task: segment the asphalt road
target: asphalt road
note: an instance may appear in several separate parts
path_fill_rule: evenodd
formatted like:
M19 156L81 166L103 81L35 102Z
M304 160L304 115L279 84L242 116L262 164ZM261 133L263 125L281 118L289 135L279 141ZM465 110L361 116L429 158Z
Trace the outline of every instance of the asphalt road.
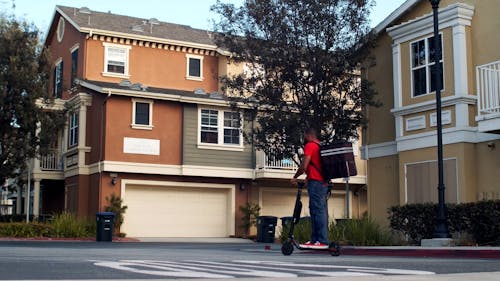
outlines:
M338 280L350 276L390 275L419 275L478 272L492 272L500 270L500 259L455 259L347 256L333 257L326 253L296 252L291 256L283 256L279 250L279 245L273 245L271 250L265 250L263 244L201 244L179 243L105 243L83 242L0 242L0 280L59 279L125 279L216 278L281 277L285 279L299 277L339 277Z

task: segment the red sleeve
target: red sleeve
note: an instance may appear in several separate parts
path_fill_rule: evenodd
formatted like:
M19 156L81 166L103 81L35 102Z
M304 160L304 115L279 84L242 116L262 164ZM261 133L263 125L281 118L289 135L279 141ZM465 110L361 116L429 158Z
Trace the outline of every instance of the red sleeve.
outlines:
M307 143L304 148L304 155L306 156L310 156L311 158L314 154L315 147L314 149L315 144L311 143Z

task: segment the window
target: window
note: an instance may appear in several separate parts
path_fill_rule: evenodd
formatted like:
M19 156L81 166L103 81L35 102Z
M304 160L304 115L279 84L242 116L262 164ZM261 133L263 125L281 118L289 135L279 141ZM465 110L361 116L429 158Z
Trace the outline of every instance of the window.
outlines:
M71 113L69 117L69 127L68 142L68 146L71 147L78 145L79 131L78 129L79 125L79 117L78 113Z
M201 142L205 143L218 144L218 111L212 110L203 109L201 112Z
M230 144L239 145L240 143L240 114L237 112L224 112L224 144Z
M210 109L200 109L200 144L216 145L230 147L242 147L241 118L240 113L238 112Z
M187 79L194 80L203 80L203 75L202 77L203 71L203 56L187 55L186 54L187 62Z
M128 63L130 46L126 46L120 45L115 44L103 43L105 48L105 52L104 75L119 76L119 77L128 76Z
M415 97L431 93L437 89L434 81L435 70L434 51L435 53L434 42L434 37L430 37L411 43L411 56L413 95ZM441 52L439 61L441 69L441 90L444 88L443 73L442 36L440 33L439 38L439 43L441 46Z
M148 100L138 100L134 99L133 102L133 117L132 128L139 129L147 129L151 130L153 126L152 125L152 108L153 102Z
M63 39L65 28L65 22L63 18L61 16L58 22L57 29L57 39L59 43L61 43Z
M77 48L73 50L71 54L72 59L71 70L71 87L74 87L75 85L75 80L77 75L78 61L78 48Z
M63 73L63 61L61 60L57 62L54 68L54 72L53 76L54 80L53 87L53 96L56 98L61 98L62 96Z

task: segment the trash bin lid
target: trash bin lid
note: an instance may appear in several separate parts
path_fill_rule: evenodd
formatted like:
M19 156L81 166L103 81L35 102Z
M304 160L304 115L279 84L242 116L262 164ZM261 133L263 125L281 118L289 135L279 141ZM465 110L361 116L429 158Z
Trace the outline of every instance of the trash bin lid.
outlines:
M111 212L100 212L96 213L96 216L110 216L114 217L115 215L115 213Z

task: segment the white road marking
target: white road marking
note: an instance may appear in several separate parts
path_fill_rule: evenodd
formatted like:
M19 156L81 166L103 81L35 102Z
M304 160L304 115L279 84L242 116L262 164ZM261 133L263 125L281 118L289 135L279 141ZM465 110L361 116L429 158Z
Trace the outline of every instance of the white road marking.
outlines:
M187 265L181 262L157 261L145 261L131 260L127 260L123 262L146 264L151 265L161 265L165 264L169 266L173 266L185 269L209 272L213 272L225 274L229 274L247 276L265 277L274 278L292 278L299 277L295 274L289 273L284 273L271 271L267 271L251 270L243 268L239 268L235 266L230 267L223 263L220 263L216 265L204 266L209 268L199 268L201 262L194 261L194 265Z
M249 268L255 268L272 270L276 271L277 270L283 270L295 272L300 273L304 275L313 275L333 277L340 276L373 276L378 274L367 273L363 273L334 271L316 271L300 269L286 268L281 268L259 265L249 265L225 263L209 262L203 261L199 261L191 260L190 262L196 263L217 265L218 264L230 264L234 266L244 267Z
M111 268L128 272L143 274L151 275L155 275L169 277L201 278L234 278L234 276L217 274L213 274L204 272L183 270L172 267L149 265L141 263L136 263L120 261L116 262L111 261L105 262L97 262L93 264L98 266ZM139 266L149 268L156 269L158 270L147 270L135 268L130 266Z
M334 269L345 269L349 271L363 272L370 273L380 274L403 275L432 275L436 273L428 271L405 270L399 269L375 268L369 267L347 266L328 265L308 264L303 264L282 262L264 261L254 261L236 260L235 263L250 264L268 265L286 267L317 268L321 268L325 269L329 268Z
M295 278L299 276L326 276L330 277L361 276L388 275L426 275L435 274L434 272L424 271L394 269L352 266L327 265L266 261L259 261L237 260L230 262L217 262L190 260L176 262L172 261L142 260L122 260L118 261L93 261L94 265L134 273L177 278L233 278L244 276L275 278Z

